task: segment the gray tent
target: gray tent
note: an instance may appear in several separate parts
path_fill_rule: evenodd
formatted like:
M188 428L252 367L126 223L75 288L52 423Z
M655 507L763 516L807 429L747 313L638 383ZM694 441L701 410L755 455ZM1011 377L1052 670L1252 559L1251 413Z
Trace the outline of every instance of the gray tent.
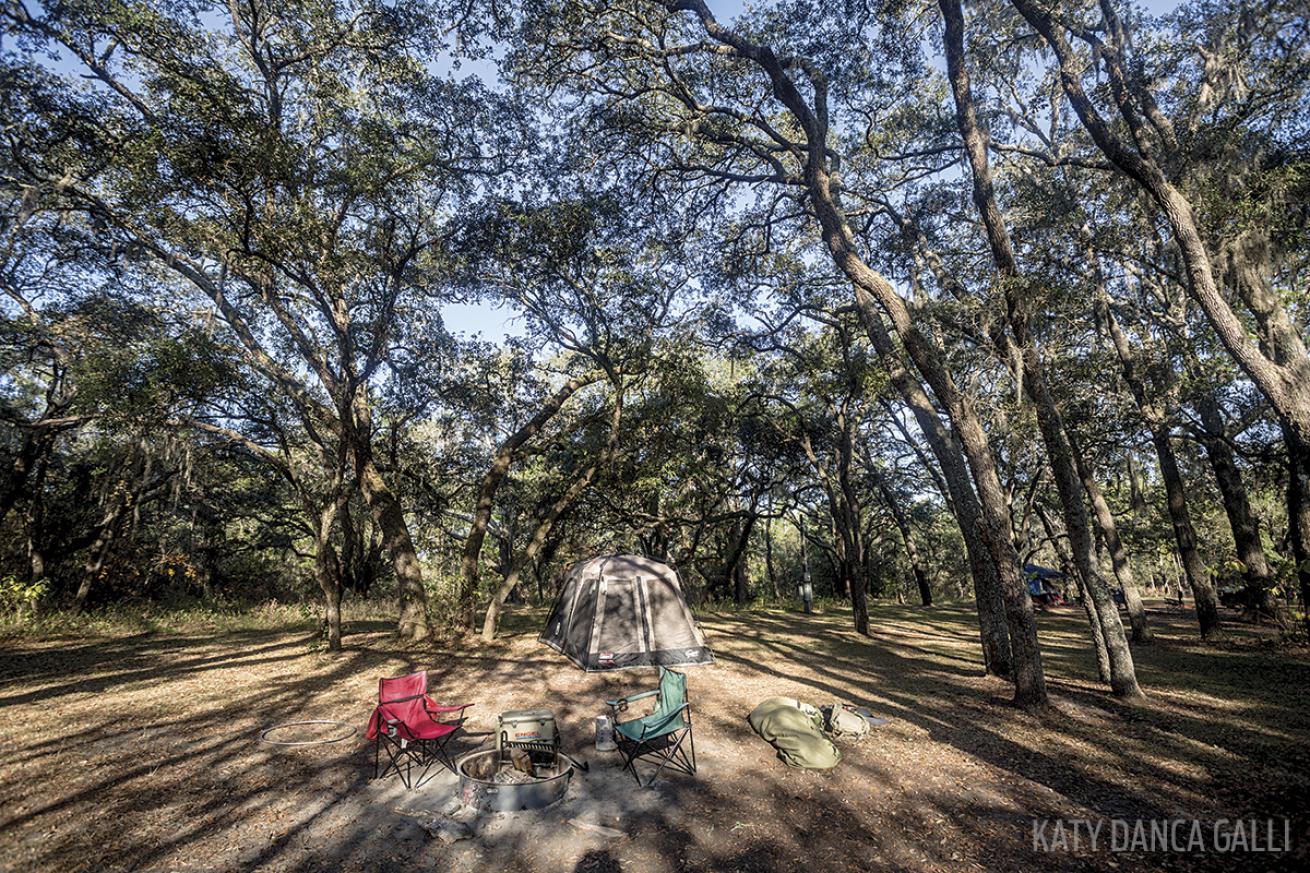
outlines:
M714 660L684 599L677 574L670 566L649 558L630 554L597 557L575 565L569 572L540 640L565 655L585 671L592 672L638 667L708 664Z

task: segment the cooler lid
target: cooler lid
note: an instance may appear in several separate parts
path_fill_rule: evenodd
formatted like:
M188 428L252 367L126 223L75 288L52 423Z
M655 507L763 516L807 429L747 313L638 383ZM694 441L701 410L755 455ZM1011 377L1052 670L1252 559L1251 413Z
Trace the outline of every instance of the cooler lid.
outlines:
M535 709L531 710L515 710L503 712L497 717L501 723L519 721L554 721L554 715L553 710L547 709Z

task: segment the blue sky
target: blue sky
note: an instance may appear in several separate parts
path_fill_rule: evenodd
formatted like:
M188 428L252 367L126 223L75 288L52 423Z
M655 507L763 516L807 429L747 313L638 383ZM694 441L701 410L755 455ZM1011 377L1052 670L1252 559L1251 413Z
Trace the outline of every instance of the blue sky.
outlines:
M470 336L477 334L488 340L498 340L507 335L521 336L523 332L522 320L516 321L514 312L506 308L494 308L486 304L448 304L442 307L442 317L447 329L453 332Z

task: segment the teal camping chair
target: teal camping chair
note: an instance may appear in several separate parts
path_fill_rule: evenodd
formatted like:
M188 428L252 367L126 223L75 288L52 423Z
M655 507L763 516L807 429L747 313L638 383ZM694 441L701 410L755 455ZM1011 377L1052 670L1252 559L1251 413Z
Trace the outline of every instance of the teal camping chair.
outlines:
M659 765L644 786L649 787L666 766L694 776L696 764L690 705L687 700L685 675L660 666L660 680L658 689L606 702L611 709L615 725L615 738L625 769L632 773L639 786L643 784L636 768L636 759L652 756L659 759ZM631 702L656 697L656 708L650 715L619 722L618 716Z

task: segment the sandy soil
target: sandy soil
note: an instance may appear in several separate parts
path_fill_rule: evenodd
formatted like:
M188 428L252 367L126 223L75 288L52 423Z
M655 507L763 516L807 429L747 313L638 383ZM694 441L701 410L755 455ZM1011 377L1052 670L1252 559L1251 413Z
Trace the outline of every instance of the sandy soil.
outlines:
M1111 699L1094 680L1078 612L1058 609L1039 618L1054 706L1039 716L1012 708L1004 682L980 675L974 625L964 605L922 609L881 605L875 610L873 639L855 637L844 612L810 616L770 611L705 616L703 623L719 663L688 670L699 773L667 775L644 791L619 770L617 755L591 748L593 722L604 700L652 685L653 670L587 676L535 640L533 613L516 617L517 630L498 643L400 647L381 624L355 623L343 654L316 653L305 635L273 630L0 642L0 869L8 871L395 870L690 871L1305 869L1310 845L1310 652L1272 644L1267 631L1236 628L1222 644L1200 645L1188 614L1155 611L1158 642L1135 652L1148 700L1128 706ZM562 804L540 813L485 815L470 820L473 837L446 846L428 833L453 795L454 777L444 772L412 792L393 779L372 782L372 747L361 736L380 677L427 667L446 701L472 703L470 731L489 732L500 710L545 706L556 710L567 750L590 762ZM1290 818L1292 853L1230 854L1110 853L1106 833L1097 849L1035 851L1033 820L1201 818L1209 834L1216 819ZM750 730L744 717L759 700L779 693L807 700L860 702L890 721L867 739L846 746L844 763L831 772L789 770ZM258 731L279 721L338 718L360 728L348 742L292 750L261 744Z

